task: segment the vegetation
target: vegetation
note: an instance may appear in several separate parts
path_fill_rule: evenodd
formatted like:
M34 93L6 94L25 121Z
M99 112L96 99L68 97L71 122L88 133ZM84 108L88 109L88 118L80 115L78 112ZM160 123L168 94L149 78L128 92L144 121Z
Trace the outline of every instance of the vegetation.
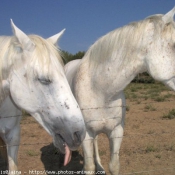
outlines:
M36 150L27 150L26 153L28 156L37 156L41 153L34 151Z
M62 55L64 62L64 63L68 63L70 61L77 59L82 59L83 55L84 57L85 52L84 51L80 51L75 54L72 54L66 51L62 50Z
M155 81L152 77L151 78L147 72L140 74L136 76L134 80L131 82L138 83L147 83L147 84L151 83L155 83Z
M166 101L175 97L174 93L171 92L167 87L162 84L158 82L154 82L156 83L130 83L124 91L125 93L126 99L128 99L132 101L136 101L139 105L141 101L150 99L157 102L161 102ZM147 106L146 109L151 108Z
M137 104L144 104L146 105L142 108L144 112L157 111L156 105L153 105L157 102L163 102L170 101L174 101L175 95L175 93L171 91L171 90L161 83L155 81L154 83L136 83L136 81L134 81L127 86L125 90L124 89L126 99L127 99L132 102L134 102ZM172 109L167 113L162 116L163 119L174 119L175 117L175 109ZM126 105L129 106L125 109L128 111L130 110L130 106ZM143 102L144 101L146 102Z
M168 114L163 115L163 118L166 119L174 119L175 117L175 109L171 109L173 110L170 110Z
M156 111L156 108L151 105L152 104L147 104L144 109L145 112L152 111Z
M158 148L155 146L151 144L147 146L145 150L146 153L155 152L159 152L159 148Z

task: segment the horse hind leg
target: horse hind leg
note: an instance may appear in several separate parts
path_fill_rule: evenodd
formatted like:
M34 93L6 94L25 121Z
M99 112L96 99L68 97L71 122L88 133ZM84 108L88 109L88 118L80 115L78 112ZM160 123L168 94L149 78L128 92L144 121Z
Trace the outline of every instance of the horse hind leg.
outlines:
M0 154L3 160L2 165L0 167L3 167L3 170L7 170L8 162L7 152L6 145L2 138L0 136ZM4 163L5 161L5 165Z
M101 160L99 155L98 144L98 136L96 136L96 138L94 140L94 145L95 157L96 171L99 172L97 171L102 172L103 171L104 173L104 169L101 163Z

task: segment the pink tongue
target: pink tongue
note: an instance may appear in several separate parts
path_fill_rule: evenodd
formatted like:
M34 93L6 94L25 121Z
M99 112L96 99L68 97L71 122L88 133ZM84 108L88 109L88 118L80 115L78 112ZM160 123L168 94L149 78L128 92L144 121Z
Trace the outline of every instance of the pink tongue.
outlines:
M70 162L71 158L72 152L67 145L66 143L65 145L65 153L64 162L64 166L65 166Z

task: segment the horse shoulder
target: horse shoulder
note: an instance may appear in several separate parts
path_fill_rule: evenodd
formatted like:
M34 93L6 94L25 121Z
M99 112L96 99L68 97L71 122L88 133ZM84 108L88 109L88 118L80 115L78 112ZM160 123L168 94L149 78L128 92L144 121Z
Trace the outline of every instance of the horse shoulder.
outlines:
M65 70L65 74L69 84L72 90L73 90L74 85L74 81L78 68L81 61L82 60L78 59L76 60L70 61L70 62L66 64L64 68Z

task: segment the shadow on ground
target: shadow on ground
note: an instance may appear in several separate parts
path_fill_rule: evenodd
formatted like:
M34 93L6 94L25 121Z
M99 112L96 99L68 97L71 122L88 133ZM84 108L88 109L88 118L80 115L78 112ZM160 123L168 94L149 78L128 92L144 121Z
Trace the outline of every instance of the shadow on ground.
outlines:
M46 172L53 171L57 172L62 170L63 171L81 171L83 168L83 159L82 155L80 155L78 151L76 151L72 152L72 159L70 163L66 166L63 166L64 159L64 155L59 153L55 147L54 148L53 144L52 144L45 146L41 148L41 161L43 162ZM50 174L52 173L47 173Z
M7 170L8 166L7 161L4 160L1 156L0 154L0 174L7 174L5 172ZM3 172L4 172L4 173L3 173Z

